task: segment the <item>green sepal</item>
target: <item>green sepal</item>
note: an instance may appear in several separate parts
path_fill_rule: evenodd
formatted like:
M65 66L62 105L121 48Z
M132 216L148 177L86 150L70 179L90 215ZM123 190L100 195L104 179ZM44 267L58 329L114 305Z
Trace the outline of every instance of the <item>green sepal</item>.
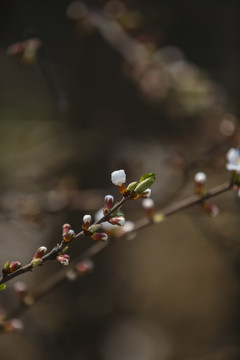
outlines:
M88 229L88 232L92 233L92 234L96 232L101 228L101 224L95 224L91 225Z
M10 266L10 261L9 260L5 263L4 268L4 270L8 270Z

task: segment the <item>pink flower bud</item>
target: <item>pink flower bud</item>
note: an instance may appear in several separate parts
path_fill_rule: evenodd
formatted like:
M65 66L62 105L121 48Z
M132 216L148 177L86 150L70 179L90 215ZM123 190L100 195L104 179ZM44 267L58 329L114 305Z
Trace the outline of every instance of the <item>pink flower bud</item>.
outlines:
M5 323L4 328L5 330L9 332L14 331L19 331L23 330L24 326L22 321L19 319L13 319L9 320Z
M63 240L66 242L69 242L75 235L75 234L74 230L70 229L71 230L68 230L66 234L63 236Z
M61 255L57 256L57 260L60 264L64 266L68 266L69 264L70 259L69 255L65 254L63 255Z
M125 223L125 218L123 216L119 216L117 217L113 217L108 220L112 225L116 225L123 226Z
M62 227L62 236L64 237L69 230L71 229L71 225L69 224L64 224Z
M105 233L96 233L98 232L94 233L95 234L91 235L91 237L93 240L102 241L107 241L108 239L108 235Z
M33 259L42 258L45 253L47 252L47 248L43 246L41 246L37 251L34 256Z
M208 212L214 217L216 217L219 213L219 209L216 205L210 204L209 204L205 202L203 205L204 209Z
M86 231L88 230L91 224L92 219L91 215L86 215L83 217L82 224L82 229Z
M21 300L22 301L25 297L27 293L27 286L25 282L21 281L17 281L14 285L14 289L16 292L18 296L19 300Z
M106 197L105 195L104 203L104 207L103 212L105 216L111 209L113 205L114 199L112 195L107 195Z
M32 268L33 268L43 265L43 260L40 258L36 258L38 259L33 259L31 262L31 264Z
M80 262L76 265L76 269L79 274L83 275L93 270L94 268L94 264L92 260L90 259L86 259Z
M8 269L8 273L12 273L19 269L21 267L21 263L18 261L12 261L10 264L9 268Z

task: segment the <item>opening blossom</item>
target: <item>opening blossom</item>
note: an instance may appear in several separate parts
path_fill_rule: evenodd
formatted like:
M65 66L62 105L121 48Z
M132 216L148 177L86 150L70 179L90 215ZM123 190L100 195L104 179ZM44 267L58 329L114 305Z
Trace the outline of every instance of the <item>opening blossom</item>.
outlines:
M228 161L226 168L230 171L236 171L239 175L240 173L240 150L236 148L232 148L227 152L226 157Z

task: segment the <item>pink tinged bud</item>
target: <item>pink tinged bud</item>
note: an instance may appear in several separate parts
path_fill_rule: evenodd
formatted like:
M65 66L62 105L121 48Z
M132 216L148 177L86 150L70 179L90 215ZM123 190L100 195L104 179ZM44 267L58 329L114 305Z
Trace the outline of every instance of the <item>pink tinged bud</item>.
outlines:
M114 200L113 196L109 195L107 195L106 197L105 195L104 203L104 207L103 212L105 216L111 209L113 205L114 201Z
M15 261L11 262L9 267L8 269L8 273L12 273L19 269L21 267L21 263L18 261Z
M60 255L57 257L57 261L62 265L64 266L68 266L69 264L70 259L69 255L65 254L64 255Z
M125 218L122 216L118 216L120 217L115 217L111 218L108 220L112 225L116 225L123 226L125 223Z
M92 219L91 215L86 215L83 217L82 224L82 229L86 231L88 230L91 224Z
M9 332L14 331L19 331L23 330L24 326L23 322L19 319L12 319L8 321L7 321L4 326L4 329Z
M72 240L72 239L75 235L75 234L74 230L70 229L71 230L68 230L66 234L63 236L63 240L66 242L68 242Z
M45 253L47 252L47 248L43 246L41 246L37 251L34 256L33 259L42 258Z
M205 210L210 213L213 217L216 217L219 213L219 208L215 205L204 203L204 205L203 205Z
M43 265L43 260L40 258L36 258L38 259L33 259L31 262L31 264L32 268L33 268Z
M16 292L18 296L19 300L23 300L25 297L27 293L27 286L25 282L21 281L17 281L14 285L14 289Z
M107 241L108 239L108 235L105 233L93 233L95 234L91 235L91 237L93 240L102 241Z
M64 237L71 228L71 225L69 224L64 224L62 227L62 236Z
M86 259L80 262L76 265L76 269L79 274L83 275L90 272L94 270L94 264L92 260L90 259Z

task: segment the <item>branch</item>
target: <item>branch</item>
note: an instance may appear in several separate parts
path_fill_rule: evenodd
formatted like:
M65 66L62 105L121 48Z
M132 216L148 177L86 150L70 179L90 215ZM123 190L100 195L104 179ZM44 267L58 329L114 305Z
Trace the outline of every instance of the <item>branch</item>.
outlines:
M51 260L56 260L57 256L61 254L65 247L68 246L72 245L75 241L85 236L89 236L92 234L86 234L86 232L84 231L79 232L79 233L72 237L72 239L66 243L67 242L63 239L61 243L53 248L50 252L45 255L41 257L41 263L36 265L38 266L43 265L44 262ZM11 273L4 273L4 270L0 281L0 285L5 283L27 272L28 272L32 271L35 266L34 265L33 261L30 262L30 263ZM121 201L113 206L113 208L105 215L99 220L95 222L92 226L100 224L103 222L108 220L114 212L116 212L126 201L130 199L129 197L123 197Z
M209 190L206 194L202 196L196 195L191 196L185 199L175 203L161 210L155 214L153 219L145 217L138 220L135 224L134 229L130 231L124 232L119 236L113 236L112 241L116 241L123 240L130 234L140 230L146 227L154 224L158 224L165 218L176 213L191 207L201 204L205 201L211 198L215 197L232 189L233 187L232 182L226 182ZM40 284L28 294L31 300L32 304L48 293L54 289L63 282L67 278L67 274L69 270L76 271L76 265L83 260L92 258L100 252L107 246L111 244L109 241L104 243L103 242L99 242L95 244L90 247L75 260L68 269L64 269L60 271L56 274L49 278L44 282ZM29 306L23 304L14 312L14 316ZM100 220L95 223L99 223L106 220L106 216ZM124 202L128 199L124 198ZM75 236L80 236L81 233ZM11 313L11 318L13 315Z

